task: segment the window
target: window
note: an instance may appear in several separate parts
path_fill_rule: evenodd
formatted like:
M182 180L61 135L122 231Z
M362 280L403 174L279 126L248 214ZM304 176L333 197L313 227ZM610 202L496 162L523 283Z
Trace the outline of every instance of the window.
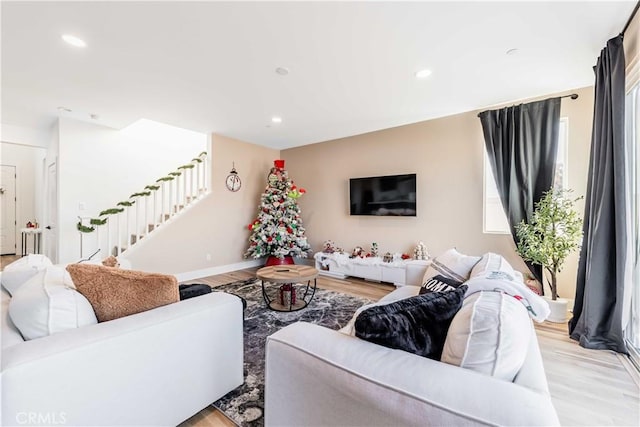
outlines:
M510 234L509 224L502 205L486 150L484 150L484 161L484 227L483 232L494 234ZM554 187L559 188L567 188L568 178L567 162L568 144L568 118L561 118L559 126L558 152L555 169Z

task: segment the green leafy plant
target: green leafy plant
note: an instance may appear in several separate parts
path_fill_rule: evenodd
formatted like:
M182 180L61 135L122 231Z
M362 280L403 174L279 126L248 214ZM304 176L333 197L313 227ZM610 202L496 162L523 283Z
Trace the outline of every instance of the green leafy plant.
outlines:
M549 274L551 278L550 286L552 300L557 300L557 275L561 270L568 255L573 251L579 248L582 238L582 220L575 209L575 203L583 197L575 198L570 197L571 190L563 190L551 189L545 192L541 200L537 203L530 224L523 221L516 226L516 233L518 241L517 252L524 260L543 267Z

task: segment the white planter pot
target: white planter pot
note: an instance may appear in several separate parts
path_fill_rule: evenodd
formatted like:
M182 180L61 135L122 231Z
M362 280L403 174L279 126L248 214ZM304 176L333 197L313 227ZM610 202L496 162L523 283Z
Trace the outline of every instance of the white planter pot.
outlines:
M568 319L567 320L568 299L562 298L557 298L554 302L550 297L544 296L545 301L549 304L550 310L550 315L546 320L551 322L558 323L566 323Z

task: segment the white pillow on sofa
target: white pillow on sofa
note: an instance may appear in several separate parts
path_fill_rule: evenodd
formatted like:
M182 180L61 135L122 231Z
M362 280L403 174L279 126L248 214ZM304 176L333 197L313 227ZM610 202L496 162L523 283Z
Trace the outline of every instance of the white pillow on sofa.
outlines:
M38 338L66 330L98 323L92 306L84 296L75 290L69 274L64 268L53 266L39 272L20 287L13 296L9 305L9 314L13 322L26 340Z
M1 281L2 279L2 286L12 295L23 284L40 271L53 264L45 255L34 254L30 254L17 260L6 266L2 272Z
M473 268L481 259L481 257L464 255L460 253L454 248L446 251L432 260L427 269L423 277L422 283L424 284L428 280L438 275L442 275L447 278L455 280L459 282L464 282L468 279Z
M517 280L522 277L521 274L518 276L512 266L499 254L488 252L483 255L479 261L473 268L470 273L470 278L482 277L486 277L490 275L500 275L503 280L512 281Z
M525 361L532 331L532 323L524 306L514 298L502 292L481 291L465 298L463 305L453 319L449 328L440 361L469 369L508 381L513 381Z

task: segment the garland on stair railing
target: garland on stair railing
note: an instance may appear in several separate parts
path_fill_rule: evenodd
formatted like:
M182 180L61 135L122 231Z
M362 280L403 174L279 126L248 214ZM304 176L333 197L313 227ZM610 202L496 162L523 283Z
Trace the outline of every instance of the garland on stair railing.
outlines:
M145 191L141 192L134 193L129 197L132 198L146 196L150 196L151 194L151 192L149 191Z
M99 215L100 216L106 216L120 213L124 211L124 208L111 208L100 212Z
M95 231L95 227L91 227L83 225L80 220L77 224L77 228L79 232L84 233L90 233L94 231Z
M108 221L108 216L124 212L124 208L133 206L136 202L135 200L126 200L117 203L117 206L123 206L104 210L99 213L98 218L89 218L89 226L83 224L81 219L77 224L77 230L82 233L90 233L96 230L96 226L106 225ZM159 183L169 182L182 175L182 170L192 169L196 166L192 162L201 163L203 162L202 157L207 155L207 151L202 151L196 158L192 159L190 164L183 165L177 168L177 171L170 172L165 176L158 179L154 182ZM162 187L159 185L146 185L143 191L134 193L128 198L131 199L139 197L146 197L151 196L151 192L159 190Z

